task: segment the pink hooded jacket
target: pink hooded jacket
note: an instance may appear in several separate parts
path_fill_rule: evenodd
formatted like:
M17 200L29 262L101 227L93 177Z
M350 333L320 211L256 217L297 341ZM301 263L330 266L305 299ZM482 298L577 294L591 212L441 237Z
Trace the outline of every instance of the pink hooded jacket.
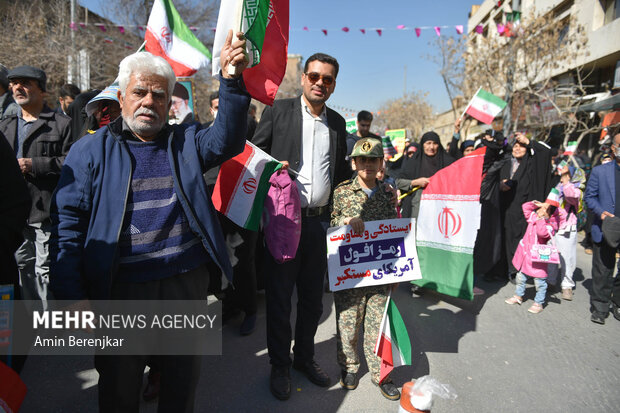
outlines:
M531 257L531 248L536 242L536 235L540 244L546 244L566 219L566 211L562 208L556 208L556 210L549 219L538 218L536 211L538 209L533 202L527 202L522 205L523 212L528 224L526 232L519 244L512 260L514 267L526 275L538 278L547 278L547 263L533 263Z

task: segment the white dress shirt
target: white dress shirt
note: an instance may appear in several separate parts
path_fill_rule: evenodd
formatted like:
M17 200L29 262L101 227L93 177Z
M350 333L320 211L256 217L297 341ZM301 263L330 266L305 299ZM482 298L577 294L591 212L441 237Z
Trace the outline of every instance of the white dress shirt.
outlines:
M312 113L301 95L302 117L303 122L302 131L302 143L299 175L296 182L300 194L301 208L327 206L331 189L330 173L329 169L330 163L329 155L330 149L329 129L327 124L326 105L321 114L316 118Z

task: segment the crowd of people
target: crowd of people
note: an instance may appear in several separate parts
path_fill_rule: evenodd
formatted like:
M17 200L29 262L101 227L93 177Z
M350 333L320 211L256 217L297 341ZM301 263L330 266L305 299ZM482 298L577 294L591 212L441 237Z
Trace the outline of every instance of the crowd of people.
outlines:
M533 278L537 292L530 313L543 311L548 284L560 283L564 300L572 300L578 231L589 221L593 252L591 320L602 325L610 312L620 321L620 278L613 273L617 253L620 206L620 134L612 130L607 139L608 163L593 168L589 175L574 162L521 132L508 139L492 129L471 140L461 140L461 118L455 124L455 133L446 151L437 133L429 131L408 143L397 162L385 161L380 137L371 133L372 113L360 111L355 134L347 134L344 119L325 104L335 89L339 68L336 58L319 52L305 60L300 97L277 100L265 109L258 123L241 75L247 63L244 36L230 33L221 54L220 87L209 99L213 122L201 125L190 109L188 93L165 60L142 51L120 61L117 82L102 91L81 92L71 84L62 87L55 112L46 105L46 73L30 65L0 70L0 155L3 159L0 244L2 257L0 285L13 285L15 300L35 300L45 310L50 299L74 301L73 309L88 309L88 299L202 300L211 291L224 301L224 320L243 311L240 335L250 335L256 327L257 289L265 288L267 347L271 366L270 391L280 401L291 397L290 367L303 372L316 386L329 387L332 379L315 361L315 336L322 313L327 269L326 231L329 226L350 225L357 234L364 230L364 221L418 216L421 195L435 173L482 146L486 147L481 190L481 219L474 254L475 275L488 281L509 280L516 284L516 292L505 303L522 304L528 278ZM215 211L210 197L220 164L243 151L246 138L278 160L294 179L301 203L301 236L295 257L283 263L264 247L260 233L243 229ZM101 411L138 411L141 392L144 399L159 397L160 411L192 411L201 362L200 356L95 355L95 366L99 374L99 404ZM379 358L372 352L391 285L334 292L340 386L353 391L359 383L358 336L363 325L364 352L372 381L386 399L397 400L401 393L389 377L381 379ZM540 258L540 246L552 246L558 260ZM298 295L295 327L291 326L292 294ZM11 367L19 373L26 357L13 357ZM147 387L143 390L142 375L147 365L151 367ZM226 69L228 64L238 67L232 76ZM549 192L559 194L554 203L549 200ZM407 194L398 205L396 193Z

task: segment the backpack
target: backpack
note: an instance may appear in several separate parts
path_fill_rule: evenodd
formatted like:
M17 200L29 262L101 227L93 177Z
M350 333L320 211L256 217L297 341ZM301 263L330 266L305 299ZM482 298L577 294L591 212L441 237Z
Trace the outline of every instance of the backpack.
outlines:
M265 240L270 253L277 263L284 263L295 258L301 235L301 212L299 192L297 188L286 171L279 170L273 173L269 181L271 185L266 197L264 206L263 217Z

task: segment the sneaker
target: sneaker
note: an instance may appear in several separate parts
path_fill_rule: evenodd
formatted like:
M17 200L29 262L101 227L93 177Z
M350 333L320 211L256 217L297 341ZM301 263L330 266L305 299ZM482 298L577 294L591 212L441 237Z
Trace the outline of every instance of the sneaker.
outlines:
M356 373L348 372L343 370L341 373L340 385L345 389L348 390L355 390L358 386L359 381Z
M572 288L563 288L562 291L562 299L569 301L572 301L573 297L573 293Z
M537 314L543 311L543 305L538 303L534 303L528 310L528 312L535 314Z
M522 303L522 299L520 296L514 295L513 296L505 300L505 303L512 305L516 304L521 305Z
M598 324L604 325L605 323L605 315L601 313L595 312L594 311L591 315L591 321Z
M619 322L620 320L620 307L615 304L612 303L612 306L611 311L615 319L616 318Z

